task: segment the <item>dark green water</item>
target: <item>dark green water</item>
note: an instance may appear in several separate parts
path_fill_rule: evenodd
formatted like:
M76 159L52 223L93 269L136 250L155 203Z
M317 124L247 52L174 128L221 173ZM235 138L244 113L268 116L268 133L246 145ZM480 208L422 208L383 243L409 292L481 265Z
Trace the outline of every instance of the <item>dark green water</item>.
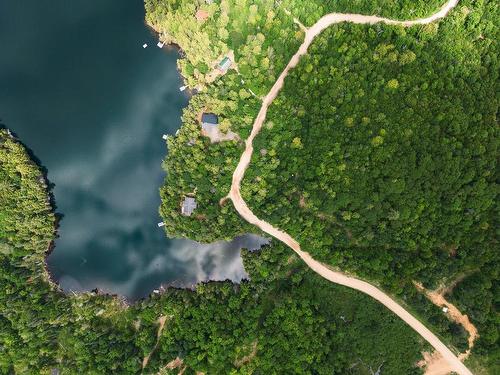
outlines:
M265 240L254 236L247 236L228 243L201 245L188 240L169 240L157 226L159 201L158 190L164 178L161 162L167 151L161 134L173 134L180 125L180 116L188 98L177 89L183 84L176 70L177 51L157 48L155 35L144 25L144 10L142 0L0 0L0 119L25 143L48 170L48 179L53 183L57 212L63 214L56 247L48 261L51 273L64 289L78 291L97 288L134 299L147 295L161 284L188 286L200 280L229 278L236 281L246 276L239 255L239 247L258 248ZM142 49L142 43L148 43L148 48Z

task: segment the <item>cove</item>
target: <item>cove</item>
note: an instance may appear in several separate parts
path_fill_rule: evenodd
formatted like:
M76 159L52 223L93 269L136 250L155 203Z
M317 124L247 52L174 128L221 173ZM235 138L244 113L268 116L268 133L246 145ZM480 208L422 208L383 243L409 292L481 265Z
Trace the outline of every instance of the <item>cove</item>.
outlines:
M177 52L173 49L158 49L155 36L144 24L144 8L141 0L53 1L26 0L0 2L0 118L33 152L47 169L49 181L54 184L53 192L58 213L63 214L55 249L48 259L49 271L65 291L99 290L122 295L132 300L146 296L161 284L188 287L199 281L229 279L237 282L246 276L240 257L240 248L256 249L268 241L260 237L249 235L231 241L204 245L185 239L168 239L156 224L161 220L157 212L160 203L158 190L165 176L160 165L167 151L162 134L174 134L180 125L180 116L189 99L178 90L182 83L176 68Z

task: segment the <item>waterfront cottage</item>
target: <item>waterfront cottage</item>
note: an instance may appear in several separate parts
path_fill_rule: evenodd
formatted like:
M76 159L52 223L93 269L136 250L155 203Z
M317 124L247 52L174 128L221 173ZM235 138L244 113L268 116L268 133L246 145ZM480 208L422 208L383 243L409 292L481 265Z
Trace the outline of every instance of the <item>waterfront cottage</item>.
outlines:
M224 141L236 140L240 139L238 135L230 130L227 130L224 134L220 129L217 115L210 113L202 113L201 118L202 135L210 138L212 144L213 143Z
M203 113L201 119L202 126L203 130L208 131L210 131L215 128L218 128L218 116L212 113Z
M195 198L191 197L185 197L181 207L181 211L182 215L186 216L190 216L197 207L197 204Z
M222 73L226 73L229 68L231 67L232 63L231 59L227 56L226 56L219 62L218 67L219 71Z

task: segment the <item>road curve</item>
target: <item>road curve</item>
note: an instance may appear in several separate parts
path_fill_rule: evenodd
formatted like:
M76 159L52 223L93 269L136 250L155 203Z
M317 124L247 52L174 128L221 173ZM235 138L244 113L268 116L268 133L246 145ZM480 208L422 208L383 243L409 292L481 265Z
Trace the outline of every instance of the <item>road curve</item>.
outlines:
M324 278L332 282L358 290L377 300L398 316L416 331L440 353L450 365L451 369L461 375L472 375L471 371L462 363L444 343L419 321L389 296L369 283L333 270L326 265L313 259L309 253L302 250L299 243L287 233L276 228L267 222L260 219L252 212L243 199L240 192L240 185L251 159L253 151L253 141L261 129L265 120L268 108L283 86L284 81L290 70L298 64L301 56L307 53L308 48L316 36L331 25L342 22L348 22L362 24L386 23L392 25L398 25L407 27L420 24L426 24L445 17L449 11L457 5L458 0L449 0L440 10L429 17L420 19L405 21L400 21L374 16L369 16L354 14L332 13L324 16L306 30L304 41L275 82L268 94L263 98L262 105L254 122L252 130L245 142L245 149L233 174L231 189L228 196L232 201L236 210L247 221L284 243L297 253L307 266Z

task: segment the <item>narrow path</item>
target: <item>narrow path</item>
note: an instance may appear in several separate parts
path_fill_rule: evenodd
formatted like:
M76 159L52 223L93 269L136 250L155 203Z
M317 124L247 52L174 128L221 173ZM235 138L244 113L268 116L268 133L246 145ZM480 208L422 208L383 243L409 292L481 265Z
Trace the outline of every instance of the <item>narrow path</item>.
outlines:
M144 357L142 364L142 369L144 370L147 365L148 365L150 357L156 350L163 330L168 317L169 316L160 316L157 322L159 324L159 328L158 328L156 340L155 345L149 354Z
M298 26L304 33L307 32L307 28L295 17L293 17L291 13L287 8L283 8L283 10L287 15L292 17L294 23L298 25Z
M399 25L407 27L420 24L426 24L442 18L453 8L457 5L458 0L449 0L441 9L430 17L408 21L398 21L380 17L351 14L332 13L323 17L306 30L305 38L298 50L291 58L287 65L263 100L262 105L254 122L251 133L245 142L245 149L233 174L231 189L228 195L237 211L245 220L281 241L294 250L311 269L329 281L358 290L377 300L401 318L437 350L457 373L461 375L473 375L468 369L440 339L388 295L369 283L332 270L328 266L313 259L309 253L302 251L300 244L287 233L276 228L267 222L260 219L252 212L243 199L240 192L240 185L246 170L250 162L253 151L253 141L261 129L265 120L268 108L283 86L284 81L290 70L298 64L301 56L307 53L308 48L316 36L331 25L342 22L349 22L361 24L372 24L381 22L392 25Z

